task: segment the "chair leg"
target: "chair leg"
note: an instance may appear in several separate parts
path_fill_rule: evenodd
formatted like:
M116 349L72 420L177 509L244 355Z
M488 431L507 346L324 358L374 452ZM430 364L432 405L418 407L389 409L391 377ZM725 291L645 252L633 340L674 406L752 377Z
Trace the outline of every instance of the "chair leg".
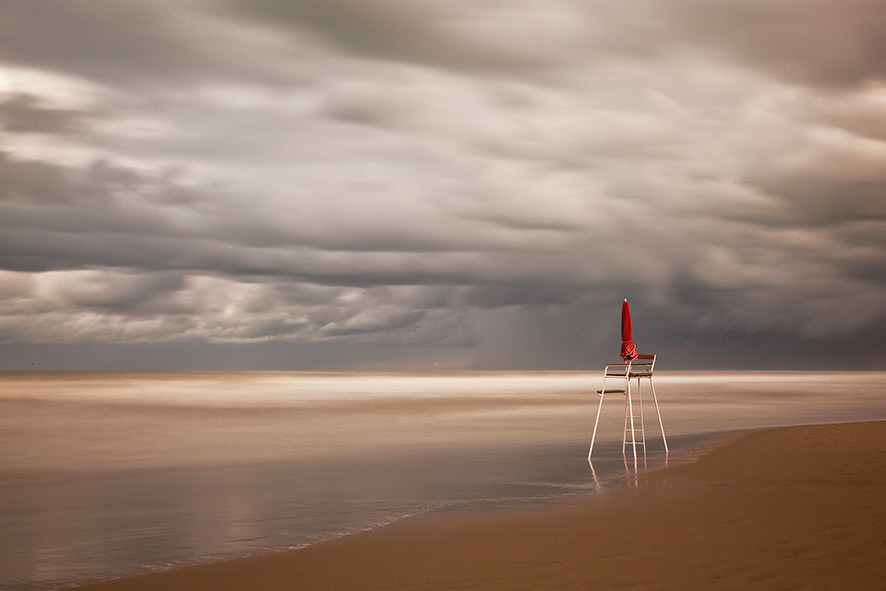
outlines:
M596 418L589 450L588 456L588 460L590 460L592 455L597 429L601 413L602 407L603 402L605 394L605 385L603 390L600 394L600 401L598 406L598 410L596 414Z
M635 424L630 383L630 379L626 379L626 420L629 414L632 442L633 457L636 464L637 460L636 440L635 431L636 433ZM624 448L626 444L626 438L623 438L623 455L624 453Z
M652 378L649 378L650 384L659 422L664 446L666 454L670 452L669 451L667 443L658 401L656 395Z
M642 397L641 386L641 381L639 377L636 380L637 387L636 394L640 416L640 424L641 444L643 448L643 453L645 457L647 449L646 447L645 426L645 416Z

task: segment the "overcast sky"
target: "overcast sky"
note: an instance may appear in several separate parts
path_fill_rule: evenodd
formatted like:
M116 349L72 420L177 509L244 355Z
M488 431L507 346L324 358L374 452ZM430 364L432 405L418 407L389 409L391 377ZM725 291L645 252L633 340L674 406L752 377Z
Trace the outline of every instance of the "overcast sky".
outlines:
M594 369L618 357L620 303L629 298L639 351L660 353L661 368L886 368L886 3L878 0L196 0L0 0L0 369L470 369L507 368Z

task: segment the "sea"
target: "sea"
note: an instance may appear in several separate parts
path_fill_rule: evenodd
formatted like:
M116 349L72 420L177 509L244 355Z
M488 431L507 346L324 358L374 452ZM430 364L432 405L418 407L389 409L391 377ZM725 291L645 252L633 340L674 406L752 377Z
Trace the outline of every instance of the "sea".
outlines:
M647 449L636 461L631 447L623 454L625 398L608 396L602 408L592 462L587 452L598 406L601 375L595 372L315 373L303 372L119 373L59 372L2 372L0 382L0 590L54 589L195 564L293 549L379 527L426 512L469 513L519 509L638 484L642 472L693 459L719 441L741 431L763 427L886 419L886 372L656 372L655 386L669 453L647 383L640 385Z

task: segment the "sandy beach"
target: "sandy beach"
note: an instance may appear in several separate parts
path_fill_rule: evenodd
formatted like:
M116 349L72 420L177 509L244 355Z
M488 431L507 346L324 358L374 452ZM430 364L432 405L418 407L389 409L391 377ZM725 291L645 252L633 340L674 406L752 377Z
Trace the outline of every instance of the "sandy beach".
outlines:
M614 489L553 506L488 514L435 513L295 551L229 561L80 587L84 591L283 589L690 589L833 589L876 588L886 575L886 421L777 428L746 433L704 456L699 461L641 475L636 486Z

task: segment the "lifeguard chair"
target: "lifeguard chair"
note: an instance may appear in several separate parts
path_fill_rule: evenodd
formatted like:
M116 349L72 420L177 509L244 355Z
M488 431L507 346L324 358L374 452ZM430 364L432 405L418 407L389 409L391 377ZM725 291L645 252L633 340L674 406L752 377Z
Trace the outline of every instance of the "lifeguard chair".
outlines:
M637 459L637 447L641 447L644 458L646 451L645 421L640 384L643 379L648 380L659 422L665 453L669 453L659 406L654 387L653 374L657 355L639 355L635 358L622 363L608 364L604 367L603 386L597 393L600 397L596 418L587 459L591 460L603 403L607 395L616 395L623 396L625 400L623 443L622 452L626 456L627 445L631 445L635 463ZM632 391L632 380L636 380L636 389Z

